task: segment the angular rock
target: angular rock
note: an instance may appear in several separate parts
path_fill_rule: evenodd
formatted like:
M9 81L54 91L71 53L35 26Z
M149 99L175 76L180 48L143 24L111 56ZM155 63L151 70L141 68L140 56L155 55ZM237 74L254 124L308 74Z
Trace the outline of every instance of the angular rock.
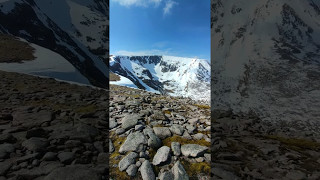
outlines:
M177 161L172 168L172 172L174 176L174 180L189 180L189 177L184 168L180 162L181 161Z
M129 134L126 140L125 141L121 146L119 150L120 153L124 153L130 151L132 151L141 152L144 144L147 144L147 140L145 136L140 132L136 132Z
M170 128L171 132L174 134L176 134L180 136L183 135L184 129L181 125L173 124Z
M123 134L125 131L125 129L121 128L118 129L114 132L118 135Z
M154 149L158 149L160 146L161 148L162 142L154 133L150 133L149 136L148 142L148 146L149 146Z
M127 169L126 171L129 176L135 176L137 172L138 169L136 165L135 164L131 164Z
M153 159L153 162L151 162L155 165L158 165L162 163L167 161L169 159L170 155L170 148L167 146L162 146L162 147L158 149L156 154L155 155Z
M186 128L189 134L192 134L196 128L196 126L194 125L188 124L187 123Z
M208 148L209 147L199 145L197 144L186 144L181 146L181 151L183 155L189 157L189 156L194 157L198 157L199 155L203 155L206 151Z
M127 169L130 165L135 163L135 158L139 157L138 156L138 154L134 152L131 152L127 155L120 161L118 166L120 171L123 171Z
M171 135L171 132L168 127L153 127L154 132L160 139L164 139L168 137L171 137L172 133Z
M198 134L193 135L193 137L195 140L199 140L203 138L204 136L204 134L200 133L196 133Z
M131 128L135 127L135 126L138 122L138 121L141 117L140 115L136 114L129 114L125 116L122 120L122 128L126 130L130 129Z
M179 142L172 142L171 144L171 148L173 152L174 155L176 156L180 156L181 154L181 146Z
M109 129L113 129L114 128L118 125L115 119L114 118L110 118L109 121Z
M166 171L162 173L159 175L159 180L174 180L174 176L172 172L170 171Z
M151 165L149 161L147 160L145 160L142 164L140 168L140 172L143 180L155 180L156 178L155 174L154 173Z

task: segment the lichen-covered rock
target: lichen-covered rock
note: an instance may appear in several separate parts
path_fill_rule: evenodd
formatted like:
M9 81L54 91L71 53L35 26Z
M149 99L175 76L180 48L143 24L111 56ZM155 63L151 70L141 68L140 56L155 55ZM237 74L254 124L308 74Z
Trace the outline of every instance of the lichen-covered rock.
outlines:
M140 132L136 132L129 134L126 140L125 141L121 146L119 150L120 153L124 153L130 151L134 151L139 152L143 150L143 145L146 144L147 144L147 140L145 136Z
M170 155L170 148L167 146L162 146L162 147L158 149L156 154L155 155L153 159L153 163L154 165L158 165L162 163L167 161L169 159Z
M194 157L198 157L199 155L203 155L206 151L207 149L208 151L208 147L199 145L197 144L186 144L181 146L181 151L183 155L189 157L189 156Z
M155 180L156 178L155 173L154 173L151 165L149 161L147 160L145 160L142 164L140 168L141 175L143 180Z

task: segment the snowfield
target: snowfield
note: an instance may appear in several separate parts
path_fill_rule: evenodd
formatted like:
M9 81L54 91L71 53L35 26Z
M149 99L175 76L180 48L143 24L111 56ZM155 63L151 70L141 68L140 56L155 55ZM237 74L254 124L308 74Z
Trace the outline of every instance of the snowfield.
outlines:
M29 44L35 49L34 55L36 58L35 60L27 61L23 61L23 63L0 63L0 70L11 72L15 72L33 75L49 77L67 81L76 82L82 84L90 85L89 81L70 63L64 58L60 55L52 51L32 43Z

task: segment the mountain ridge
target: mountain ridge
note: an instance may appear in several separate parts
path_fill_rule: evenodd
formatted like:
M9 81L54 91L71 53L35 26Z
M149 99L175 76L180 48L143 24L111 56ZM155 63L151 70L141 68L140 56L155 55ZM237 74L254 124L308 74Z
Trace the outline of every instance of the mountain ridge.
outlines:
M111 72L119 75L128 79L138 88L162 94L166 94L168 95L189 97L194 99L206 101L208 102L210 98L210 63L203 59L168 56L155 55L147 56L115 56L111 55L109 60Z
M108 50L108 39L107 35L109 18L107 13L108 5L107 1L98 0L87 2L82 0L54 1L24 0L9 0L0 2L0 33L9 34L18 37L52 51L62 56L70 63L93 85L104 88L108 88L108 69L106 61ZM53 7L59 7L60 11L54 11ZM76 10L81 8L81 11Z

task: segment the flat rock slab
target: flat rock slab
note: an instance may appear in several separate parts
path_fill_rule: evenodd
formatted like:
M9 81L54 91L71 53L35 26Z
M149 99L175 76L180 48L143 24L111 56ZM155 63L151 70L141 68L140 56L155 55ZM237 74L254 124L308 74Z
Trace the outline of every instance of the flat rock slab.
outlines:
M209 147L199 145L197 144L186 144L181 146L181 151L183 155L189 157L189 156L193 157L197 157L205 153L208 148Z
M162 163L167 161L169 159L170 155L170 148L167 146L162 146L162 147L158 149L156 154L155 155L153 159L153 163L154 165L158 165Z
M50 122L53 118L53 113L49 111L41 110L43 111L28 113L30 112L22 111L17 111L12 114L13 116L12 126L22 126L28 128L37 127L46 122Z
M154 133L161 139L166 139L167 137L171 137L172 133L171 135L171 132L168 127L153 127Z
M125 141L121 147L120 146L119 152L122 153L129 152L127 151L132 151L141 152L144 144L147 144L147 140L145 136L140 132L135 132L133 133L128 135L127 139Z

